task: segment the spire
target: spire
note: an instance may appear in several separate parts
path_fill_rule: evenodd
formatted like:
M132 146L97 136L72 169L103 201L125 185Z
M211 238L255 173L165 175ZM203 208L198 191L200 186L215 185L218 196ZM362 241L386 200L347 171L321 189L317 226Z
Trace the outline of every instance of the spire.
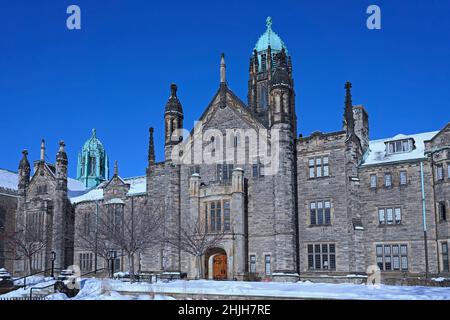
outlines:
M176 98L177 96L177 85L175 83L171 83L170 89L171 91L171 96L169 97L173 98Z
M178 87L175 83L171 83L170 88L170 96L167 103L166 102L165 112L174 112L182 114L183 112L181 104L177 96L177 91Z
M67 157L65 149L65 144L63 140L62 139L59 143L59 147L57 155L57 158L62 157L67 159Z
M119 161L115 160L114 165L114 176L118 176L118 162Z
M353 108L351 91L352 85L348 80L345 85L346 92L345 101L344 122L344 128L347 132L347 136L350 136L354 131L354 127Z
M154 128L152 127L150 127L149 132L149 141L148 160L148 166L151 166L155 164L155 157L154 142L154 138L153 134L154 132Z
M226 84L226 70L225 57L224 53L221 54L220 71L220 83L222 84Z
M30 178L30 164L27 158L28 152L25 148L22 152L22 158L19 164L19 176L18 185L19 193L23 193L26 188L28 185Z
M45 161L45 140L43 139L41 140L40 155L40 161L43 162Z
M30 166L29 162L27 158L28 152L25 148L22 152L22 158L19 164L19 170L28 170L28 173L30 170Z
M266 19L266 22L267 30L271 30L272 23L272 19L269 15Z

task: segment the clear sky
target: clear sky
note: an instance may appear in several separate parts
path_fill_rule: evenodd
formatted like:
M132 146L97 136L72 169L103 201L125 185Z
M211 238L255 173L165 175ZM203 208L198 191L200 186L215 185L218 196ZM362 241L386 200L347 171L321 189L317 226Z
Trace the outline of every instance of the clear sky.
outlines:
M75 176L77 153L95 127L112 160L119 160L119 174L124 177L145 174L148 144L148 127L155 127L157 161L163 160L164 109L171 81L178 84L178 93L184 109L186 129L192 128L194 120L199 117L219 86L219 64L221 51L226 53L228 85L243 101L247 100L248 62L257 38L265 31L265 19L269 14L273 19L273 30L279 34L286 44L293 60L299 133L307 135L314 131L334 131L341 130L345 80L353 82L353 103L365 105L369 113L371 140L401 134L440 130L450 119L450 1L426 0L395 1L363 0L330 1L318 0L237 1L227 0L216 1L58 0L1 0L0 15L0 94L1 118L0 167L17 171L21 149L28 148L31 160L38 160L40 139L46 138L48 160L54 162L59 139L65 140L69 158L69 176ZM71 3L81 7L81 30L69 31L66 27L66 9ZM382 30L366 29L366 9L372 3L381 7Z

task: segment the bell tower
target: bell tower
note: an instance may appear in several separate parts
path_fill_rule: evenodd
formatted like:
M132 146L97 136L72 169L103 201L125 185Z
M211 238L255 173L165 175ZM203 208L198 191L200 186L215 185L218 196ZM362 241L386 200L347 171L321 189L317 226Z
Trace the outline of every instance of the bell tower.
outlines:
M270 102L269 101L270 82L273 77L274 73L277 69L278 63L277 55L284 49L286 57L286 70L293 87L292 72L292 63L285 44L279 36L272 29L272 18L267 16L266 23L266 32L260 36L256 44L250 59L248 89L248 106L254 115L260 119L264 124L269 125L269 116L268 111Z

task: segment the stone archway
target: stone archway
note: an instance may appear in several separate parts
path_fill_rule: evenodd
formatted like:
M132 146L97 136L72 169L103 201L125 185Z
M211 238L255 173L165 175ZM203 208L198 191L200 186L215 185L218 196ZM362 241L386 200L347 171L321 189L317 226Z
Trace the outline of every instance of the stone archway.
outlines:
M207 251L205 262L206 266L205 270L207 279L216 280L227 280L228 268L227 270L228 259L227 255L224 249L220 248L212 248Z

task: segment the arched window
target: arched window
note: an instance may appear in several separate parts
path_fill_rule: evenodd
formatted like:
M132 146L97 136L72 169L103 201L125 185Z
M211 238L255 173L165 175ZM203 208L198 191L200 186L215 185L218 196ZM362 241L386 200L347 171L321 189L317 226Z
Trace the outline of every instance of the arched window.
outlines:
M96 158L94 156L90 156L89 159L89 175L93 176L96 175Z
M211 148L211 157L215 157L215 149L216 147L215 143L215 139L213 135L210 140Z

